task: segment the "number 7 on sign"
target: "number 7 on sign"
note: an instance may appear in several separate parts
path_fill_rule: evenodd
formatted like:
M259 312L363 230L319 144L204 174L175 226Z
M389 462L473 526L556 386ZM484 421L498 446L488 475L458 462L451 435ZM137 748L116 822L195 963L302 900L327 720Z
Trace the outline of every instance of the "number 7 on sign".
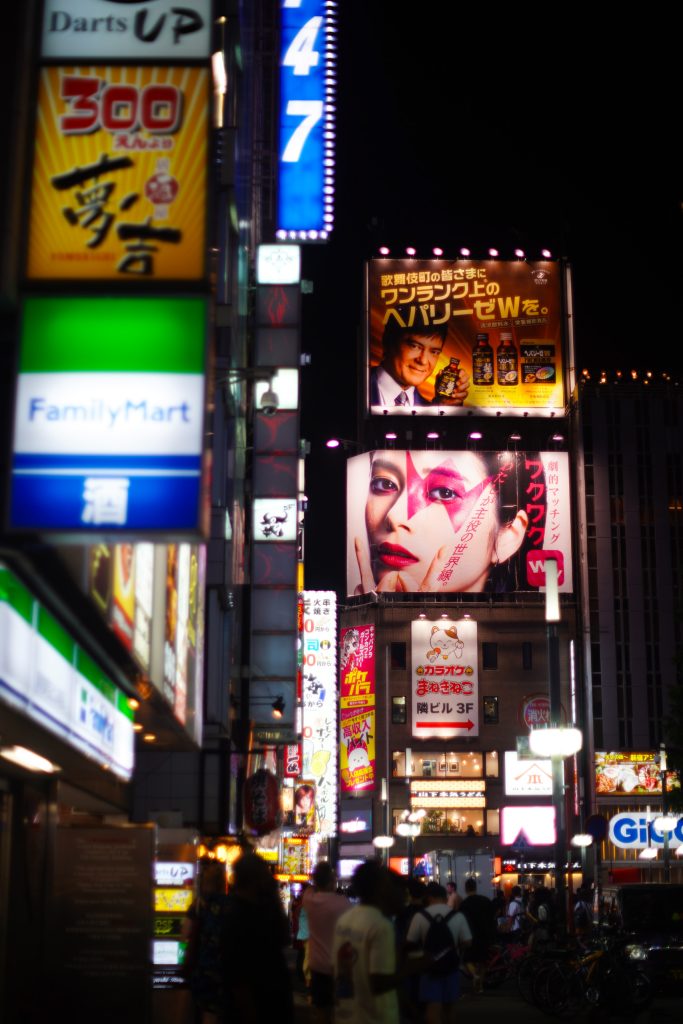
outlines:
M323 117L323 100L290 100L287 104L285 114L304 118L294 130L282 154L281 162L298 162L303 148L308 137L315 125Z

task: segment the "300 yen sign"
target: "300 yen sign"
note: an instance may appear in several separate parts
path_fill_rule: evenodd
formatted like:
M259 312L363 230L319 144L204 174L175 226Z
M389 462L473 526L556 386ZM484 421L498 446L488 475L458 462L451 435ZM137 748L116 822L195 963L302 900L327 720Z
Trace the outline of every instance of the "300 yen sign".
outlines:
M61 84L61 96L69 105L69 112L60 116L60 128L64 135L90 133L103 128L110 132L133 131L140 128L151 133L171 133L176 131L180 124L182 112L182 93L177 87L167 84L150 84L142 88L127 84L109 84L105 81L93 76L64 75Z

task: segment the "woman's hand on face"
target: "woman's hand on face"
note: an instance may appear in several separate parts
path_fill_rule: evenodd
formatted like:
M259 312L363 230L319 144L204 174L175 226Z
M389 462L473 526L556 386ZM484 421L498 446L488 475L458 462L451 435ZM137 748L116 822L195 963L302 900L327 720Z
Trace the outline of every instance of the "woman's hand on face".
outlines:
M359 595L373 591L380 592L438 592L445 589L444 584L439 582L438 578L442 571L451 551L450 545L443 545L437 552L424 578L421 580L405 570L396 571L385 574L377 584L374 579L367 547L360 538L355 538L354 542L357 561L362 582L356 587L355 594Z

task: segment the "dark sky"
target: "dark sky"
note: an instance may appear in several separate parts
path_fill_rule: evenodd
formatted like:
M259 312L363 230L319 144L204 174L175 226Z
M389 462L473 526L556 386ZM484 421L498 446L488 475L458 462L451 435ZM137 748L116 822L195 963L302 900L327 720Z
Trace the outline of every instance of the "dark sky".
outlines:
M658 17L628 22L624 7L609 5L612 21L598 21L599 7L540 5L501 14L498 6L453 4L415 4L409 9L382 2L341 4L336 226L333 239L324 247L307 247L303 274L314 282L314 294L305 298L303 348L312 354L312 366L305 371L303 433L314 448L309 465L309 496L315 504L316 541L309 546L309 575L322 586L327 556L319 537L325 525L321 502L336 525L332 507L343 501L341 458L318 457L326 435L354 436L358 337L361 330L363 261L387 243L397 256L411 243L426 258L437 244L453 259L463 244L482 257L491 244L508 256L519 245L534 259L543 247L569 259L573 267L577 366L683 371L680 323L683 226L677 28ZM328 547L343 544L343 538L329 538Z

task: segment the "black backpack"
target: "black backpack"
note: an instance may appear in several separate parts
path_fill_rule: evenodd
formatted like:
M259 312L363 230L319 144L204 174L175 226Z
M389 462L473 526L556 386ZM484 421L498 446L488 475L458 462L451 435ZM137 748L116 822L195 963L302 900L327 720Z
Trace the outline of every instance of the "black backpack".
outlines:
M456 971L459 965L459 954L451 931L448 924L449 920L455 915L455 910L449 911L445 916L440 914L432 915L425 910L420 910L430 923L425 939L423 948L429 963L427 973L438 976L451 974Z

